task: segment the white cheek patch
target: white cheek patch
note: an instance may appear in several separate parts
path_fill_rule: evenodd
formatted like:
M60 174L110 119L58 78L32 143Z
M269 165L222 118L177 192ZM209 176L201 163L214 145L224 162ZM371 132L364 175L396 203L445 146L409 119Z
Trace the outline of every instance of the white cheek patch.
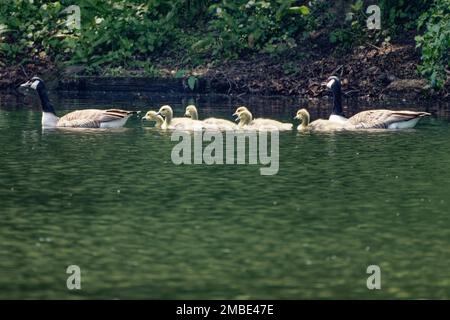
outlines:
M35 80L31 86L32 89L36 90L39 83L39 82L37 79L36 82Z
M331 79L327 84L328 85L326 85L328 89L332 89L331 88L336 80L335 79Z

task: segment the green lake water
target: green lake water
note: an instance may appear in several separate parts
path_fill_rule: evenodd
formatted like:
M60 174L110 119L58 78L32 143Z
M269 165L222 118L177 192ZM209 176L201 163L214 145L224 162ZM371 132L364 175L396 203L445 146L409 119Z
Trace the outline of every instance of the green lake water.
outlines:
M343 132L331 134L287 132L280 133L280 165L278 175L260 176L261 165L174 165L169 157L174 146L169 134L154 130L135 117L121 130L41 130L39 106L33 99L0 98L0 299L86 299L90 298L109 299L299 299L450 298L450 132L448 106L429 104L416 109L432 111L433 117L420 122L415 130L374 132ZM88 96L51 96L58 112L63 115L73 109L118 107L145 110L169 103L179 116L187 103L196 102L202 116L229 117L237 104L248 104L255 115L290 121L300 103L292 99L270 98L188 97L173 95L150 96L97 94ZM69 291L66 286L68 265L78 265L82 271L81 290ZM368 290L366 267L377 264L381 269L381 290ZM330 104L326 103L316 111L312 111L313 118L326 116ZM372 105L357 105L352 108L366 108Z

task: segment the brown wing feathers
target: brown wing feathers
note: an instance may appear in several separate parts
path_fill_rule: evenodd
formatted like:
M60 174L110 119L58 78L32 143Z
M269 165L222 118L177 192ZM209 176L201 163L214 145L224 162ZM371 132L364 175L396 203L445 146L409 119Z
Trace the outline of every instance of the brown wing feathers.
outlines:
M133 114L137 114L137 112L135 111L129 111L118 109L107 109L109 110L105 110L105 113L116 116L122 118L126 116L132 115Z
M129 111L117 109L100 110L96 109L86 109L84 110L78 110L70 113L60 118L58 122L58 126L67 127L78 127L95 128L99 128L102 122L107 122L122 119L138 112L134 111Z
M357 114L349 119L349 123L357 126L357 128L387 128L390 124L398 122L408 121L420 117L429 116L430 114L426 112L404 111L378 110L371 110L369 111L364 111Z

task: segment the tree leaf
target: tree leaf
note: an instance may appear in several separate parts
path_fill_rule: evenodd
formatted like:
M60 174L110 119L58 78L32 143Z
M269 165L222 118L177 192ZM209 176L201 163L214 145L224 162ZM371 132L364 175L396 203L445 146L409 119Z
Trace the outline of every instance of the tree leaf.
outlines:
M310 10L307 6L301 5L303 6L297 6L291 7L289 8L289 12L294 13L298 13L304 15L306 15L310 14Z
M183 78L186 72L186 70L182 69L181 69L177 71L175 75L175 78Z
M189 87L192 91L194 90L198 80L195 76L190 76L187 81Z

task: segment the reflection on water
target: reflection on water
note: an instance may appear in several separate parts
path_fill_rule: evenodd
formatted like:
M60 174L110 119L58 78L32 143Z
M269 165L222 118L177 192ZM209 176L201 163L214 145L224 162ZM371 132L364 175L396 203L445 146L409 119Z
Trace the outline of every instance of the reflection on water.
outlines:
M39 107L29 107L30 101L0 98L0 298L292 298L450 298L450 217L449 213L450 167L450 134L448 108L434 104L417 107L433 112L433 117L422 121L415 130L376 133L346 132L328 134L280 132L280 170L276 176L260 176L259 165L174 166L169 155L174 144L168 134L142 125L139 118L133 118L121 130L41 130ZM123 96L97 94L85 97L62 96L53 98L58 112L63 114L75 108L118 107L145 111L167 103L174 106L176 114L182 115L183 106L193 102L199 106L200 117L215 116L229 117L237 104L248 104L256 116L269 116L290 121L301 102L295 99L269 98L231 98L223 96ZM82 272L82 291L74 292L66 289L66 267L73 264L80 265ZM366 267L372 264L380 265L382 273L382 291L369 291L366 286ZM329 103L312 109L313 118L326 117ZM358 110L352 105L348 114Z

